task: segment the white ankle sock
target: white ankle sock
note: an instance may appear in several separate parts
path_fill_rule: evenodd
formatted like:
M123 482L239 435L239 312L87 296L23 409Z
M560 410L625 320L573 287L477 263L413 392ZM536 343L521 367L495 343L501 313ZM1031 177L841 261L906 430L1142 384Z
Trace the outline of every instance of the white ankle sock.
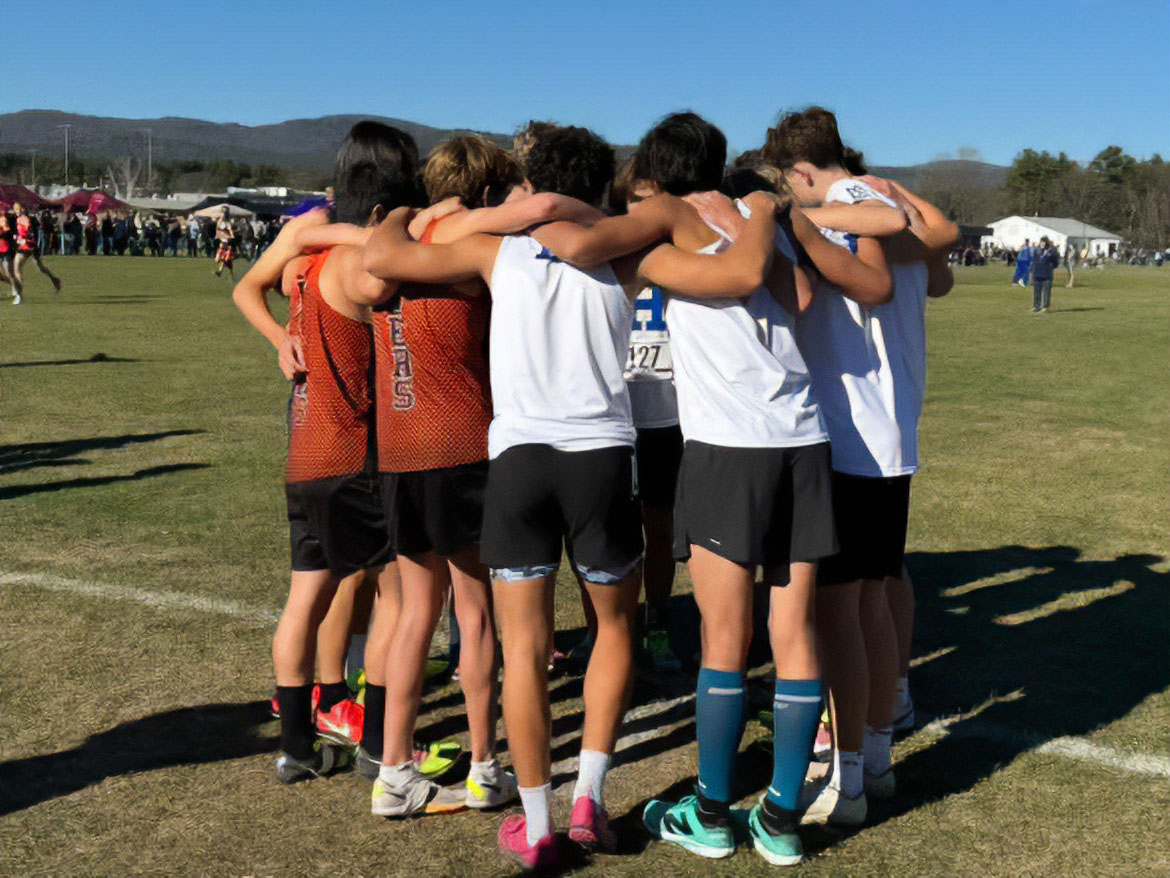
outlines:
M394 786L399 786L409 780L417 770L413 760L396 765L392 765L382 764L379 770L379 778L385 783Z
M603 804L602 789L610 761L610 756L603 752L583 749L580 753L579 760L579 773L575 785L572 798L574 802L582 796L588 796L597 804Z
M529 788L520 787L518 791L524 811L526 820L526 839L528 844L532 845L551 833L550 810L551 783L539 787Z
M863 758L861 752L852 752L842 751L837 753L835 784L847 798L854 798L862 793L864 788L863 775Z
M891 727L881 728L876 728L867 725L862 750L865 768L868 772L874 775L880 775L891 767L891 747L892 731Z
M477 777L481 777L492 771L496 763L496 759L494 757L486 761L481 762L471 761L469 776Z

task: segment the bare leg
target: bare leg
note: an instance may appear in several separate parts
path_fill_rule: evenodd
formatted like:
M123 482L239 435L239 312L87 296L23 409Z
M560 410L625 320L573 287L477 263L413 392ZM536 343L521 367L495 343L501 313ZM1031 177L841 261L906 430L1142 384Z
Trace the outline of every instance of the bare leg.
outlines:
M353 615L358 592L364 584L366 571L358 571L340 581L328 611L320 624L317 634L317 662L321 682L327 684L340 683L345 677L345 657L348 647Z
M869 702L867 712L867 723L874 728L888 728L892 722L897 688L898 666L898 642L887 597L885 580L867 580L862 585L860 617L864 638L869 677Z
M789 680L811 680L821 677L816 638L817 601L813 598L816 591L816 563L798 562L790 565L788 586L771 588L769 630L777 677Z
M401 599L401 586L397 561L393 561L385 566L378 576L365 653L365 669L367 684L384 687L386 668L386 657L399 614Z
M838 751L859 752L862 748L869 695L869 674L860 617L861 580L819 588L816 594L816 628L820 641L824 678L830 690L833 716L832 727L835 747Z
M586 589L597 616L596 639L586 673L584 685L585 716L582 738L582 749L612 754L633 682L633 631L637 608L640 574L636 571L616 585L602 585L586 584Z
M496 740L496 647L488 569L478 562L478 545L472 545L462 550L448 561L460 634L459 671L468 722L472 762L485 762L493 757Z
M915 600L912 583L907 572L903 568L902 577L895 579L886 579L887 598L898 642L898 676L904 677L908 676L911 654L915 606Z
M432 552L412 557L400 556L398 561L402 583L402 602L397 624L390 642L386 663L386 716L383 764L392 766L411 761L413 752L412 739L420 701L429 646L446 598L446 576L437 577L435 573L436 561Z
M273 640L273 658L277 685L287 687L312 684L317 628L327 612L337 584L328 571L292 571L289 594Z
M697 545L692 545L688 568L694 583L694 595L701 614L702 656L702 667L719 671L742 672L745 668L752 632L752 590L754 574L752 570L723 558Z
M673 512L671 508L643 507L643 517L646 539L645 560L643 574L646 604L652 616L667 610L671 594L675 570L675 560L673 554Z
M510 752L519 786L523 788L539 787L551 782L550 754L551 723L548 687L548 651L553 625L551 597L555 578L549 577L513 582L493 580L493 600L503 648L504 670L502 702Z
M43 261L40 253L33 253L32 257L41 273L47 276L53 285L56 292L60 292L62 284L59 278L51 272L51 271Z

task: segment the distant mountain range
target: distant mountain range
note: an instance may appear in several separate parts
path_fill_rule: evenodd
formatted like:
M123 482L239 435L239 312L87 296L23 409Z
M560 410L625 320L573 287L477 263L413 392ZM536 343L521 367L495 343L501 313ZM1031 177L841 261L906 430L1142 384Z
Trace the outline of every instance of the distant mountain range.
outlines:
M338 148L349 128L359 120L372 119L391 124L413 135L423 155L438 142L469 131L436 128L409 121L368 115L336 115L257 126L210 122L176 117L156 119L122 119L73 114L50 110L25 110L0 115L0 153L27 153L34 149L41 155L63 156L64 132L57 126L70 125L70 152L77 157L114 159L129 155L145 157L149 130L153 160L159 164L186 160L228 159L252 165L271 164L295 170L329 173ZM937 174L975 189L995 189L1003 184L1007 168L974 161L949 160L902 167L873 167L874 173L891 177L914 189L919 186L925 174ZM493 140L510 147L511 134L488 134Z

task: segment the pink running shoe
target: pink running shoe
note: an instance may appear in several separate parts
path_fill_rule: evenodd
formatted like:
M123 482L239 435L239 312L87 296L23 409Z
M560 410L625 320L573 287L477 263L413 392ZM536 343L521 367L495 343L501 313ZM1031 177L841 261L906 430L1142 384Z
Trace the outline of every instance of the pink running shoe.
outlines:
M328 712L318 710L316 718L316 727L319 735L342 746L352 746L361 742L364 717L364 708L351 698L337 702Z
M556 862L556 836L551 833L532 845L528 844L526 836L526 819L521 815L509 815L501 823L498 835L498 845L501 852L518 863L524 870L529 871L553 866Z
M591 852L612 853L616 850L617 836L610 827L608 815L604 807L594 802L589 795L578 797L573 806L570 819L569 838Z

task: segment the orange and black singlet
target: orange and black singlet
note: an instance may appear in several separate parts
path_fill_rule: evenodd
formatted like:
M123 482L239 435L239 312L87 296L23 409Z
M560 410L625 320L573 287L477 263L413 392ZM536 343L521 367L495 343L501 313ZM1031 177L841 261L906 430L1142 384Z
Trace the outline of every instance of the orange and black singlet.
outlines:
M326 303L320 292L319 277L331 251L324 251L308 258L307 265L290 294L289 333L301 337L307 373L294 387L290 407L290 440L285 482L294 483L366 472L371 461L372 393L371 383L372 343L370 324L341 315Z
M491 300L482 284L478 295L469 295L450 285L404 285L389 305L374 312L374 319L378 468L381 473L400 473L445 468L483 461L487 459L487 434L492 412L485 340ZM435 225L431 223L421 241L428 244Z

